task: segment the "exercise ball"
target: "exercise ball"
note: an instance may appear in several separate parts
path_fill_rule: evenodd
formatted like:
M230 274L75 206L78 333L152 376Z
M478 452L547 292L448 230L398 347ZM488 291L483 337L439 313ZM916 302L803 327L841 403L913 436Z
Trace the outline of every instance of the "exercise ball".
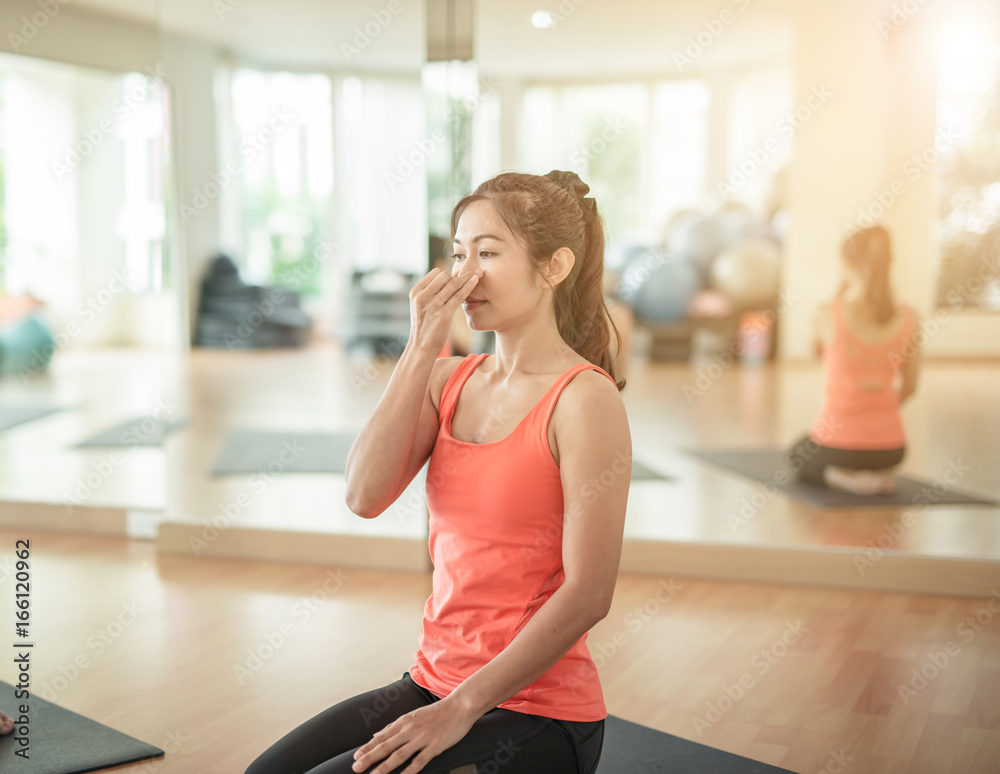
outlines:
M4 329L0 329L0 372L24 372L41 373L46 370L56 348L55 340L49 328L35 315L31 315Z
M630 305L637 317L656 322L664 322L685 319L688 315L688 307L692 299L702 286L698 269L683 257L659 252L636 257L626 267L622 280L622 298Z
M621 272L628 263L637 256L656 249L647 244L631 241L615 241L610 244L605 252L604 264L606 269Z
M673 251L686 256L702 274L703 277L707 277L712 263L719 254L732 244L733 238L731 229L724 219L709 216L699 218L679 227L669 245Z
M780 280L780 260L778 251L772 242L761 240L752 240L742 242L726 250L714 261L711 271L711 285L726 296L737 309L741 310L765 307L772 302L778 291Z

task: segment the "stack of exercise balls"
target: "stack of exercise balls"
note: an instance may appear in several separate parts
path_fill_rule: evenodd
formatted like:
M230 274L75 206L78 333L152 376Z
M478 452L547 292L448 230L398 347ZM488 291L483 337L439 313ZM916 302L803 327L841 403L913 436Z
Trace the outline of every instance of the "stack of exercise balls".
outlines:
M620 276L619 297L634 310L637 319L657 323L674 322L692 318L726 316L770 306L777 295L780 279L780 248L767 223L753 217L745 207L733 206L708 215L691 210L680 211L670 220L663 245L613 244L608 254L608 267Z

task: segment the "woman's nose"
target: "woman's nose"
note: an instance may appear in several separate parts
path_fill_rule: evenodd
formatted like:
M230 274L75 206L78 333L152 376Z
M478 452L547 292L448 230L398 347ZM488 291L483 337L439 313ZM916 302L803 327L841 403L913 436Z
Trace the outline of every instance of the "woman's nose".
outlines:
M470 272L474 272L482 275L482 271L478 261L479 259L467 258L464 260L456 263L454 267L453 274L455 276L464 276Z

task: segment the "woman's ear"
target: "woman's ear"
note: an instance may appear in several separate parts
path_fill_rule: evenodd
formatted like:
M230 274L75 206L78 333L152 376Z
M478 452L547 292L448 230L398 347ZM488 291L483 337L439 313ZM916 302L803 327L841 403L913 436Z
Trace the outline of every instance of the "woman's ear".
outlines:
M562 247L555 251L550 258L545 272L545 276L550 286L554 287L567 278L571 272L575 263L575 255L568 247Z

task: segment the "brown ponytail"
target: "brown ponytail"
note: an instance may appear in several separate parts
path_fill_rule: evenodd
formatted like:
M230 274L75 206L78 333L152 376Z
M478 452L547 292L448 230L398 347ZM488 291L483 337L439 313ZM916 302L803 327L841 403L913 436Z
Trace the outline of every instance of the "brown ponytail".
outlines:
M857 231L845 240L842 250L844 261L859 273L862 278L864 299L874 318L879 324L883 324L892 318L896 312L896 306L892 295L889 272L891 257L890 239L888 231L883 227L877 225ZM842 295L847 285L846 281L841 285L838 295Z
M590 188L573 173L554 171L545 176L516 173L503 173L481 184L473 193L459 201L452 214L451 229L454 238L461 214L469 204L480 199L489 201L497 215L510 231L523 240L533 268L541 274L558 248L567 247L574 253L575 261L570 273L554 290L554 312L560 336L579 355L608 373L621 391L626 381L616 379L611 351L611 333L616 337L617 351L621 352L621 336L611 317L603 297L604 229L594 199L583 198Z

